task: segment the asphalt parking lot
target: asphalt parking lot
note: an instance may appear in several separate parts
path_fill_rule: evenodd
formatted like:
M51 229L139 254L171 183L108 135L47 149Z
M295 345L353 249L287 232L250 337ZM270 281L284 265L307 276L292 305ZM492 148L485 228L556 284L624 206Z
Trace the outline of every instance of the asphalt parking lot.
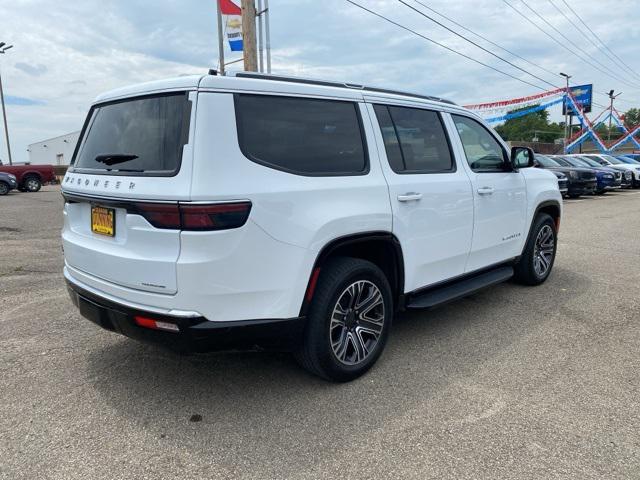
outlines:
M0 200L0 479L33 479L376 478L533 478L640 478L640 218L640 191L626 191L566 202L555 269L547 284L533 289L506 283L436 310L398 317L385 353L371 373L350 384L331 384L304 373L288 355L269 353L212 354L183 357L106 332L80 318L67 296L62 276L62 253L59 239L62 199L56 186L34 194L13 193Z

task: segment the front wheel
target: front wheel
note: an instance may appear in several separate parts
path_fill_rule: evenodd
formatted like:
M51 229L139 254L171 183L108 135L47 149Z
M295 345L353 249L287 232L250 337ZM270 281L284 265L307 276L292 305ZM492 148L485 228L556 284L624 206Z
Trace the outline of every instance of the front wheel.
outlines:
M514 279L519 283L527 285L538 285L544 282L549 276L553 266L556 254L557 246L557 232L555 223L552 217L547 214L539 214L533 224L532 229L523 253L515 268L515 272Z
M9 186L8 184L4 182L0 182L0 196L3 196L8 194L10 190Z
M364 374L377 360L385 347L393 314L393 303L391 289L385 275L375 264L361 259L343 257L332 259L322 267L317 286L308 310L307 321L303 342L295 357L305 369L328 380L343 382L352 380Z

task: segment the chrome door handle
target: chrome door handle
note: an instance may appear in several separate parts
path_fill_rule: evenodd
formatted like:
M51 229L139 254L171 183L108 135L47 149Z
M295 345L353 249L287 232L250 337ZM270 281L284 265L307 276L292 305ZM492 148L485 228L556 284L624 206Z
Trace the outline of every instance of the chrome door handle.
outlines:
M481 195L490 195L494 193L494 188L485 186L486 187L481 187L477 189L477 193Z
M403 195L398 195L397 198L399 202L403 202L416 201L420 200L422 198L422 194L420 193L413 192L409 192Z

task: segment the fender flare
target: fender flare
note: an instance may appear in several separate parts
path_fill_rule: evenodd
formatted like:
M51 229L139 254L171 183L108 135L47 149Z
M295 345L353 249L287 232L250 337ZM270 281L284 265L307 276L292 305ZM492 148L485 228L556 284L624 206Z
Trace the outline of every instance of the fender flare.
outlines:
M386 231L372 231L345 235L334 239L325 244L320 250L317 255L308 279L307 286L300 311L300 316L306 315L307 309L312 297L322 264L338 249L347 246L359 243L370 242L383 242L388 243L392 247L395 257L394 261L395 269L395 285L392 286L396 293L394 300L396 301L396 309L402 306L404 299L404 258L401 245L398 239L393 233ZM392 279L388 280L392 283Z
M542 209L548 207L553 207L557 208L560 213L558 219L560 218L562 210L561 204L556 200L546 200L538 204L532 216L528 230L526 240L523 246L523 252L529 242L530 238L532 234L532 230L533 224L536 218ZM556 228L558 225L559 219L556 223Z

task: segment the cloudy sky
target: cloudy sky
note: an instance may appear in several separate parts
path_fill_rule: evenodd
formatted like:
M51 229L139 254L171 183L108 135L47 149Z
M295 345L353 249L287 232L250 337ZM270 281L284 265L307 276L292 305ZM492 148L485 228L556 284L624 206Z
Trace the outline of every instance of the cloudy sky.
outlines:
M185 74L202 73L217 63L215 0L81 0L0 0L0 40L15 46L0 58L14 161L26 161L28 144L79 129L91 101L100 92L133 83ZM344 0L270 0L274 72L364 83L437 95L462 103L498 100L533 94L541 90L462 58L355 7ZM552 41L501 0L419 0L430 7L543 68L549 72L521 61L472 36L485 46L552 84L561 85L564 80L549 73L563 71L574 75L575 84L594 83L597 103L606 104L607 98L601 94L612 89L624 92L617 107L621 110L640 105L640 78L614 64L571 26L554 5L575 21L563 0L525 0L529 6L583 50L577 53L602 70L598 70ZM640 11L636 0L565 0L634 72L640 73ZM355 0L361 4L469 56L543 88L551 87L469 44L395 0ZM576 49L518 0L508 2L562 41L572 52ZM6 159L5 143L0 141L0 158ZM420 8L413 0L405 1Z

